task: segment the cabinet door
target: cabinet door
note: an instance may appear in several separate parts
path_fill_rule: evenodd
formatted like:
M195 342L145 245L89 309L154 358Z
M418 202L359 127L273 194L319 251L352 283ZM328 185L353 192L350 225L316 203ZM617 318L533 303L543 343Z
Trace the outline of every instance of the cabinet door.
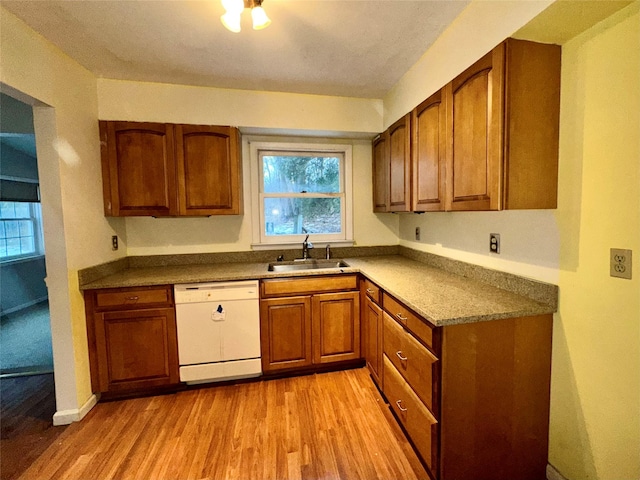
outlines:
M172 308L159 309L119 311L100 313L95 315L96 326L95 331L99 376L99 391L104 392L114 392L175 384L179 382L175 313Z
M443 89L430 97L412 111L412 172L413 180L412 207L413 211L444 211L446 151L446 112Z
M382 311L380 307L374 303L371 299L367 297L363 309L363 331L365 336L364 343L364 355L369 369L375 381L380 385L381 381L382 343L382 331L381 327L382 321Z
M503 146L503 121L504 87L503 83L504 55L503 43L465 71L445 87L447 106L447 132L450 136L448 141L447 170L448 181L446 204L446 210L497 210L501 208L501 194Z
M360 329L359 292L343 292L316 295L312 296L313 320L313 363L317 364L340 361L360 359Z
M311 296L303 296L261 300L260 326L261 332L262 366L263 372L268 372L311 365L312 361L311 341L312 337L311 322Z
M410 114L407 114L388 128L389 136L390 168L389 173L389 206L388 210L398 212L403 211L410 211L411 205L411 178L410 173L411 159L410 154L411 150L410 145Z
M197 215L242 214L242 187L239 136L236 128L228 127L190 125L175 125L179 212L180 215Z
M373 142L373 212L388 212L389 190L389 145L388 132L384 132L377 137Z
M176 195L176 178L174 152L173 127L168 124L128 122L100 122L103 171L103 188L105 204L105 214L109 216L159 216L176 215L178 211Z

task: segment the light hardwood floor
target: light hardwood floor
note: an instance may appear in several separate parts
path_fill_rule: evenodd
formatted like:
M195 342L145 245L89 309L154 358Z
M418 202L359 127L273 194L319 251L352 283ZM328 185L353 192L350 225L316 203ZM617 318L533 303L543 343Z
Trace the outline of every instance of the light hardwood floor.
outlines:
M22 475L23 479L316 479L429 479L372 382L365 368L359 369L191 390L169 395L99 403L83 421L67 427Z

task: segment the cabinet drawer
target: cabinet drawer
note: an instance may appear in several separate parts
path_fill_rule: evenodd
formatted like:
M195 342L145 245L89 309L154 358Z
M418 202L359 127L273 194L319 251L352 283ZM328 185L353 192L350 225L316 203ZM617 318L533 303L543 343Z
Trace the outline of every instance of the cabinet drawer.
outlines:
M385 292L383 294L383 308L393 317L399 321L402 325L407 327L416 337L433 350L434 349L433 340L433 327L407 307Z
M377 305L381 305L381 292L380 288L376 284L365 278L361 280L363 284L363 289L368 297L372 299Z
M170 285L156 287L121 288L113 289L98 290L94 292L95 298L95 307L99 309L125 309L146 308L150 306L168 306L172 305L172 289Z
M332 275L330 276L324 276L278 279L273 279L263 280L261 284L261 290L262 298L329 292L333 291L354 290L358 288L357 275Z
M437 472L437 434L438 422L416 395L393 365L387 356L383 355L384 370L383 379L383 391L393 410L396 414L423 460L432 472Z
M437 416L438 410L434 404L436 387L438 360L428 349L421 344L396 321L385 312L383 316L383 351L392 363L427 407Z

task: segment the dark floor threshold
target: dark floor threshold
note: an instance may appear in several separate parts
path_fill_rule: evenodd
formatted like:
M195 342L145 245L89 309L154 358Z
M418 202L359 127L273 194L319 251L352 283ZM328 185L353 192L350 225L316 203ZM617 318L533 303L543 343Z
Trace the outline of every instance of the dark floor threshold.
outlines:
M53 373L53 366L49 365L38 365L34 366L22 367L10 369L0 369L0 379L4 378L8 378L28 376L37 375L48 374Z

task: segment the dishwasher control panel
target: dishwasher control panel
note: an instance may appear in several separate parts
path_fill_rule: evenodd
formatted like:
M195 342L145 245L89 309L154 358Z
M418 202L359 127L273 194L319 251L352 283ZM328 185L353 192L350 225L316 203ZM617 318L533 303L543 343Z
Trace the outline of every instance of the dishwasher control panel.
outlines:
M259 296L258 281L238 281L236 282L223 282L205 283L183 284L175 285L174 290L176 304L208 302L218 302L226 300L234 300L257 299Z

